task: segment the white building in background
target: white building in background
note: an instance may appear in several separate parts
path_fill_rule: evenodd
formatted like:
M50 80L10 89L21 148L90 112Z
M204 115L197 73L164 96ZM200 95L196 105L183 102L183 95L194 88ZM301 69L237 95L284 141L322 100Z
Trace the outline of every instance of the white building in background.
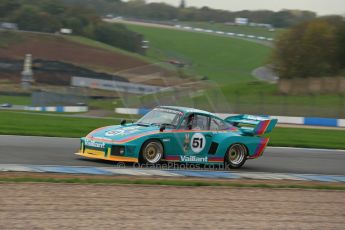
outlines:
M110 80L97 79L84 77L73 76L71 79L71 86L89 88L94 89L98 89L110 91L114 91L127 93L142 94L142 95L160 92L164 88L158 86L148 85L135 83L125 82Z
M73 30L68 28L61 28L60 30L60 34L62 34L69 35L73 33Z
M5 22L1 22L0 25L0 29L14 30L18 30L18 27L16 23Z
M248 18L235 18L235 24L240 25L248 25L249 21Z

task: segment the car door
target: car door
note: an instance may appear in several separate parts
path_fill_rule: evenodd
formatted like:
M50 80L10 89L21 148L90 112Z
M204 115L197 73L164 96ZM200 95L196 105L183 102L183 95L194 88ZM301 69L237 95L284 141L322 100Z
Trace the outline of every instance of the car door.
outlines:
M208 151L210 147L212 140L212 133L209 129L210 125L210 117L206 115L202 114L194 114L196 113L187 115L181 125L180 132L175 135L179 149L180 161L190 163L204 163L208 162ZM192 115L192 119L190 118Z

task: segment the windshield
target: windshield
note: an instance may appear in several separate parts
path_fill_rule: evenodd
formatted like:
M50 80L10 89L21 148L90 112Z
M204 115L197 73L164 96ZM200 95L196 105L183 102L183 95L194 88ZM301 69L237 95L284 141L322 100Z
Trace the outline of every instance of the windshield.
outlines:
M154 109L141 118L137 123L139 124L150 125L159 125L163 124L168 125L175 127L178 125L179 121L182 116L182 112L166 109Z

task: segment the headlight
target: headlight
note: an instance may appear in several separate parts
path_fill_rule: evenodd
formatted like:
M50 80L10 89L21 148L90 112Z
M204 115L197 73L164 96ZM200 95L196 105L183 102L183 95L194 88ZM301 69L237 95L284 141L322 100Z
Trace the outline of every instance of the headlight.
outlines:
M115 146L113 145L111 149L111 155L115 156L124 155L125 153L125 147L123 146Z
M120 155L123 155L125 152L125 148L124 147L120 147L119 151Z
M80 145L80 149L81 153L84 153L85 149L85 146L83 141L81 139Z

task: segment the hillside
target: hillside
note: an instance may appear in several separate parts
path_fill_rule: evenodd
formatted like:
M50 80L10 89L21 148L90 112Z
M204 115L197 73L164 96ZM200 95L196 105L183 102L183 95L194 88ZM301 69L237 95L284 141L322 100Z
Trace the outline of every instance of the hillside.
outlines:
M114 49L107 49L105 45L104 48L98 47L89 42L89 44L82 44L77 37L72 37L53 35L40 33L16 32L8 32L0 31L0 58L5 59L23 59L26 54L32 54L34 59L39 59L60 61L69 63L88 68L90 68L102 71L116 72L122 70L149 64L149 62L129 54L126 54L124 51L120 52Z
M48 66L44 66L52 71L47 72L42 76L36 71L36 76L43 78L53 78L57 81L56 77L60 72L64 72L58 81L63 82L69 82L68 78L72 76L85 76L85 73L93 75L92 71L96 73L104 73L106 75L116 75L122 78L126 81L156 85L174 85L185 81L183 79L179 79L174 68L155 64L150 59L95 41L86 38L75 36L65 36L42 33L0 31L0 59L5 63L17 63L21 64L26 54L32 54L34 62L44 63L57 66L52 69ZM19 66L12 75L18 81L22 67ZM11 73L7 73L2 67L0 78L8 78ZM80 70L80 74L77 72L72 73L64 70L65 67L73 69L77 71ZM62 70L56 68L61 65ZM58 63L50 63L54 61Z
M130 25L129 28L144 34L146 39L150 41L151 50L148 52L148 56L159 59L166 55L165 58L172 57L180 58L186 60L191 60L192 65L190 68L203 76L207 75L210 80L215 80L219 88L205 90L201 94L196 90L186 90L178 93L176 99L178 104L211 110L235 113L266 114L297 116L334 117L344 117L344 98L336 94L292 96L279 94L277 86L264 82L259 82L251 76L251 71L257 67L262 65L269 60L271 49L261 45L246 41L225 37L185 31L171 30L165 29ZM158 95L161 104L169 102L174 95ZM145 98L140 102L147 101L148 105L153 101L149 98Z
M86 37L101 42L132 52L141 52L141 36L131 31L120 25L112 27L102 21L101 16L92 8L87 8L83 3L77 6L64 3L59 0L36 0L32 1L22 0L0 0L0 22L8 22L15 23L19 30L51 33L55 33L62 28L67 28L72 30L74 35Z
M262 45L238 39L232 38L185 31L173 30L162 28L147 27L135 25L127 25L129 29L136 31L144 35L145 39L149 41L150 47L148 51L148 56L157 60L165 60L174 59L187 63L187 71L193 72L198 75L203 76L220 83L224 83L247 82L252 80L251 71L256 68L265 64L270 56L271 49Z

